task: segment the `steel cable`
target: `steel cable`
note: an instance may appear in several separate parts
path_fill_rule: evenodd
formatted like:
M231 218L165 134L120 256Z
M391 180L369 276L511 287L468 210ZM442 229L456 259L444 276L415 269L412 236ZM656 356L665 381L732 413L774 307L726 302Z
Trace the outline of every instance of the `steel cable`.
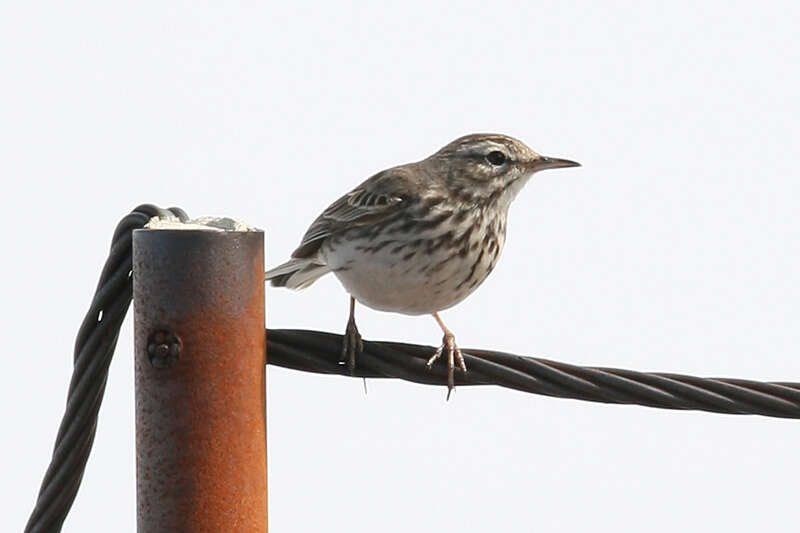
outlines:
M550 360L477 349L463 349L468 369L466 373L456 371L456 385L496 385L536 394L604 403L633 404L666 409L695 410L732 414L751 414L787 418L800 418L800 383L761 382L727 378L705 378L669 373L646 373L614 368L583 367ZM268 364L317 373L349 375L347 367L340 360L342 336L334 334L303 330L267 330L267 352ZM435 347L391 342L364 341L364 351L359 357L354 376L370 378L399 378L423 384L447 385L446 367L437 364L429 370L425 364Z
M59 532L77 493L96 432L97 418L105 387L110 362L115 348L122 323L129 307L132 295L131 271L132 267L131 231L142 227L154 216L175 216L182 220L188 219L184 211L176 208L166 210L150 205L141 205L120 221L114 233L108 258L102 271L93 300L78 332L74 349L74 366L69 388L67 404L57 436L50 464L45 474L36 503L25 529L25 533Z
M577 366L549 360L478 349L466 349L464 353L469 372L456 372L456 385L495 385L541 395L604 403L633 404L666 409L696 410L733 414L751 414L787 418L800 418L800 383L754 381L726 378L707 378L665 373L645 373L622 369ZM174 216L183 221L188 219L186 213L176 207L166 210L150 205L141 205L122 219L115 230L108 258L102 271L93 300L78 332L74 350L74 365L65 412L57 436L52 458L43 480L36 504L25 529L26 533L59 532L76 496L96 433L97 419L107 379L109 366L132 295L132 231L143 227L154 216ZM340 360L342 336L324 332L300 330L267 330L267 363L308 372L350 376L348 368ZM364 341L364 353L359 356L354 376L368 378L397 378L423 384L447 386L447 374L443 363L428 369L426 362L434 347L392 342Z

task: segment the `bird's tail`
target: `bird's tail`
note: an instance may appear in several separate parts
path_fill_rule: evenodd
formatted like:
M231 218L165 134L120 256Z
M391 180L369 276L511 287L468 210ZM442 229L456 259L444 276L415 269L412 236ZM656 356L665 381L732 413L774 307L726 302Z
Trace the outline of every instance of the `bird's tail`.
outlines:
M305 258L294 258L270 270L265 273L265 280L270 280L272 285L278 287L287 287L291 289L303 289L310 285L320 277L330 272L328 266L317 262L313 259Z

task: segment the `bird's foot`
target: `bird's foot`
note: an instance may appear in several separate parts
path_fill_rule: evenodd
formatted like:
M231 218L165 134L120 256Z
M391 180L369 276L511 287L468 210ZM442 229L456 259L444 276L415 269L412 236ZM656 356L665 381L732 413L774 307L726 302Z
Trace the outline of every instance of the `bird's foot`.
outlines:
M427 360L427 367L430 368L444 353L447 357L448 381L448 387L447 400L449 400L451 393L455 387L454 378L454 372L456 365L464 372L468 371L461 351L456 344L454 335L448 331L444 336L442 344L431 357Z
M357 357L363 350L363 343L362 338L356 326L355 319L351 316L347 324L346 330L343 337L341 357L340 361L346 361L348 369L352 376L354 373Z

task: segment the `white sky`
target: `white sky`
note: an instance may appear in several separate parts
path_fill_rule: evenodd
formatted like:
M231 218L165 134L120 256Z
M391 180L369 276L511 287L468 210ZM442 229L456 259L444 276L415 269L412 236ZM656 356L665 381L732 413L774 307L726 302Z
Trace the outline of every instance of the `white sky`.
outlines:
M542 153L579 160L584 168L539 173L512 206L506 250L498 268L475 294L444 316L463 347L486 347L583 364L770 380L800 381L800 250L797 218L800 93L797 3L670 3L670 7L601 3L474 2L457 5L427 1L391 8L372 5L225 7L151 3L123 9L99 2L92 5L4 7L0 16L0 168L6 223L0 228L3 368L0 379L0 417L2 424L0 530L20 531L33 505L64 407L75 333L89 302L117 220L141 202L183 206L191 215L232 215L268 230L268 265L284 261L319 210L377 170L425 157L462 133L488 131L514 134ZM371 380L366 398L358 381L268 368L270 522L272 531L439 531L778 530L796 521L799 422L590 404L490 388L462 388L446 405L444 388ZM94 450L65 531L135 531L132 330L127 319L112 367ZM269 326L344 331L348 297L330 276L303 293L268 289ZM358 323L365 338L439 344L436 322L359 309Z

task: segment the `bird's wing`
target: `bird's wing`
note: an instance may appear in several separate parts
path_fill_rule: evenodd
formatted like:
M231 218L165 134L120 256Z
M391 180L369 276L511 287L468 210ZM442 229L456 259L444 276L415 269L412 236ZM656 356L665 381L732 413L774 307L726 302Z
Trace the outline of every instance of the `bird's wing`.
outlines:
M392 169L375 175L329 206L310 226L297 249L293 252L292 257L297 258L310 257L317 253L324 239L343 230L365 225L382 220L399 211L408 198L405 185L406 177L402 171Z

